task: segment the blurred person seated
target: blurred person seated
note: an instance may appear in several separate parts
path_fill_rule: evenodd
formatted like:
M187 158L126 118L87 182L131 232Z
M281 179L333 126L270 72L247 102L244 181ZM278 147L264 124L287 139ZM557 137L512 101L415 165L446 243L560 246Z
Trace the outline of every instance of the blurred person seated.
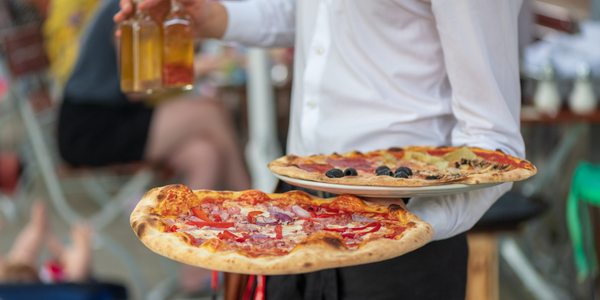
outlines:
M219 102L189 93L159 94L160 101L156 101L156 96L136 95L125 95L120 90L117 55L114 39L115 25L111 17L119 10L119 0L109 0L104 3L83 40L77 64L66 86L59 121L58 136L60 151L65 161L76 166L100 166L137 161L147 161L168 166L184 177L184 184L193 189L215 189L244 190L251 187L250 178L237 141L231 118ZM147 103L159 103L152 107Z
M20 232L6 256L0 255L0 283L5 284L63 283L86 283L91 281L91 248L92 228L85 224L72 225L70 235L71 245L63 245L48 229L48 221L45 205L41 201L37 201L32 205L29 222ZM45 243L48 247L52 257L39 267L40 256Z
M46 18L43 23L42 29L44 37L44 46L50 62L50 67L54 81L58 84L59 88L63 89L72 72L79 54L80 42L80 37L84 34L85 30L97 12L97 8L101 5L102 1L98 0L50 0L47 6Z
M71 76L66 85L59 118L58 137L60 152L65 161L75 166L102 166L121 163L144 161L168 167L184 178L182 183L193 189L221 189L238 191L251 188L250 177L239 146L231 117L223 105L218 101L190 93L181 93L156 95L126 95L121 92L118 65L118 49L115 39L115 25L112 18L119 9L119 0L107 0L102 5L82 41L78 60ZM210 277L210 271L188 266L181 268L181 288L188 293L199 292Z

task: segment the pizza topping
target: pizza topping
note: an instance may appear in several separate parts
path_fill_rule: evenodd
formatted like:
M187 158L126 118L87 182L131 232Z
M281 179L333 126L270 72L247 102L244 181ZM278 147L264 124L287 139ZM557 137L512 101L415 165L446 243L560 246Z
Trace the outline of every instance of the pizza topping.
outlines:
M344 175L347 176L357 176L358 174L355 168L348 168L344 170Z
M379 176L393 176L393 174L390 168L386 166L379 166L375 171L378 177Z
M410 176L406 173L401 171L402 172L396 172L394 175L395 178L404 178L406 179Z
M281 225L276 225L274 229L274 230L276 234L276 238L278 239L282 239L283 237L282 230L283 230Z
M331 169L326 172L325 175L330 178L341 178L345 176L344 171L341 170L341 169L333 168L335 169Z
M359 222L372 223L377 221L373 219L362 215L354 214L352 216L352 220L355 221Z
M230 222L225 223L219 222L204 222L188 221L186 224L198 226L200 228L207 226L214 228L227 228L234 227L234 223Z
M201 220L208 222L212 222L212 220L208 218L208 217L201 208L192 207L191 209L194 215L195 216Z
M313 212L312 214L308 211L297 205L293 205L291 209L296 215L302 218L307 218L316 217L316 214ZM312 207L308 207L311 209L312 211Z
M407 167L403 166L398 168L397 168L394 173L396 174L400 172L402 172L410 176L411 175L413 175L413 173L411 169Z
M242 254L252 257L263 255L282 255L290 252L313 233L326 232L337 237L346 248L352 250L358 249L365 241L382 238L397 238L394 232L398 231L397 227L408 225L404 223L398 223L398 217L387 211L372 210L364 206L360 199L349 195L341 196L331 201L319 202L310 202L311 197L301 192L292 192L290 196L275 198L258 191L247 191L234 198L212 198L208 201L200 200L191 201L195 206L190 205L186 214L178 214L178 217L168 217L163 215L164 220L170 220L163 231L179 234L185 234L190 245L226 252L243 250ZM190 197L196 197L193 193ZM259 199L249 199L254 197Z

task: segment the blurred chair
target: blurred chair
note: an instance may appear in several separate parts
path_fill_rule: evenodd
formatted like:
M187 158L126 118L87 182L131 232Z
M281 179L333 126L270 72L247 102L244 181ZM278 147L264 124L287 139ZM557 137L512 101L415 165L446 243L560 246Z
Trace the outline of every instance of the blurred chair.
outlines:
M468 233L469 253L467 291L466 300L473 300L486 299L490 300L499 299L499 273L498 269L499 259L498 246L507 242L504 240L498 241L498 233L505 232L516 231L523 223L540 215L546 210L547 204L540 201L534 200L514 191L510 191L499 198ZM548 298L544 300L554 299Z
M574 174L567 202L566 215L567 224L574 252L575 265L578 271L578 281L581 282L585 280L591 275L594 279L598 274L598 263L594 246L594 230L591 225L588 209L588 205L600 207L600 166L584 162L578 164Z
M1 34L10 76L9 98L14 104L23 123L29 144L24 148L25 163L32 179L36 174L40 174L47 188L51 202L59 215L69 224L85 219L91 223L97 232L97 242L119 258L132 276L137 294L144 296L148 292L138 264L133 256L128 251L107 235L102 230L123 214L126 202L146 190L154 177L154 173L148 164L128 164L97 168L76 168L65 165L61 160L56 147L55 123L58 105L51 100L48 91L46 73L48 62L43 45L43 39L39 26L25 26L18 28L6 30ZM84 189L101 208L96 214L83 217L70 205L65 196L65 183L70 181L78 182L77 186Z

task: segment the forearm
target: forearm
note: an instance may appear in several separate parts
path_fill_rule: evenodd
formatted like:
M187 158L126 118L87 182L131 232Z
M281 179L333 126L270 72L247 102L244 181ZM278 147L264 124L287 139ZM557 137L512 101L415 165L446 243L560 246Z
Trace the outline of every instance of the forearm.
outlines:
M204 38L214 38L218 39L222 38L226 31L228 23L228 16L227 11L224 6L219 3L207 3L204 9L206 10L199 9L195 9L191 11L192 14L195 20L203 20L202 16L199 15L203 13L206 17L203 22L197 22L197 36Z
M459 194L436 197L416 197L411 199L407 205L408 210L432 226L434 230L434 236L432 240L442 240L459 234L472 228L489 208L498 198L511 189L513 183L506 183L493 187Z

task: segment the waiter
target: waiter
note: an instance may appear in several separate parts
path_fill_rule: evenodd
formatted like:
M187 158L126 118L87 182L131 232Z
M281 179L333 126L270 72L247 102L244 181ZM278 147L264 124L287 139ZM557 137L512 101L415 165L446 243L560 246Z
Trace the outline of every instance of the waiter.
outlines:
M250 46L269 47L295 46L293 91L287 152L299 156L333 152L342 153L354 150L367 151L404 145L467 146L501 151L520 158L524 158L524 145L519 126L520 97L517 40L517 19L521 0L407 0L353 1L331 0L268 0L206 3L202 0L181 0L195 19L198 33L202 36L237 42ZM512 187L510 182L495 187L459 194L435 197L418 197L408 200L407 209L433 226L435 232L432 242L404 256L373 264L326 270L305 274L267 277L266 299L465 299L468 250L465 231L471 228L494 202ZM121 9L114 21L121 22L132 13L131 0L121 0ZM140 9L157 9L169 0L146 0L139 5ZM390 200L374 199L383 204L400 203L401 199Z

